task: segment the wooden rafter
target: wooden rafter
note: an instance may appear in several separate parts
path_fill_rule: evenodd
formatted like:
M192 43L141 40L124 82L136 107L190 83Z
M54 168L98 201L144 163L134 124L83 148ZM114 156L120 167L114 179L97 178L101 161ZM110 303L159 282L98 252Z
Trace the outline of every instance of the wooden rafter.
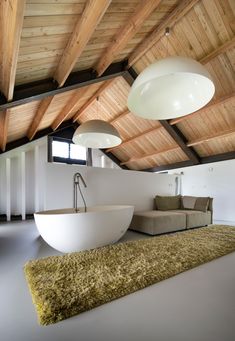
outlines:
M235 37L233 37L233 38L217 48L209 54L208 55L204 57L199 60L200 63L205 64L209 62L213 59L217 57L219 55L224 53L230 49L232 49L235 45Z
M61 124L68 116L72 111L76 105L79 99L86 95L86 94L89 90L88 86L83 88L79 89L73 96L73 97L69 99L69 100L63 108L59 113L55 119L52 124L52 129L55 130L61 125Z
M24 14L25 0L10 0L6 1L0 1L0 31L1 37L0 39L1 43L0 66L1 64L0 73L0 85L2 93L4 94L8 101L12 100L13 96L15 80L16 70L21 34Z
M147 158L152 157L168 152L173 151L180 148L179 146L174 146L176 145L169 147L163 150L157 151L147 154L144 155L139 157L133 157L128 160L124 162L121 162L121 165L125 165L129 163L142 160Z
M111 148L106 151L108 152L112 152L117 149L123 147L128 144L135 141L144 136L148 135L148 134L156 131L163 128L162 127L162 126L158 127L151 128L139 134L138 134L131 138L125 140L119 145Z
M120 119L124 117L130 113L130 112L128 109L123 112L119 114L115 117L110 120L109 123L113 124Z
M166 27L173 27L176 23L178 21L190 11L191 9L199 0L181 0L178 5L161 24L156 27L153 31L133 52L129 57L128 60L128 66L130 67L139 59L155 44L164 36Z
M110 79L102 84L101 86L95 93L82 107L74 116L73 119L74 122L77 121L89 106L92 105L97 98L98 97L109 87L115 82L115 79Z
M235 92L231 92L233 93L220 97L222 98L218 98L218 99L211 102L204 107L195 112L188 115L187 115L170 120L170 124L173 125L177 124L188 119L196 116L199 114L203 113L207 110L209 110L213 109L217 106L223 104L232 99L235 98Z
M113 41L101 57L98 63L95 68L99 76L103 74L103 73L113 61L118 53L121 52L130 40L136 33L139 30L143 23L149 16L157 7L162 0L146 0L140 2L139 6L137 6L136 10L127 21L127 23L122 27L120 29L117 33L113 39Z
M203 143L208 142L215 139L229 136L235 134L235 127L232 127L232 128L212 134L205 136L202 137L188 142L187 145L188 146L193 146L198 145Z
M106 11L111 1L112 0L87 0L85 7L81 17L79 18L76 26L68 44L64 51L64 52L58 65L54 77L60 86L63 86L67 78L85 47L96 28Z
M9 118L9 110L5 110L5 111L0 112L0 147L3 152L5 151L7 139L8 128Z
M183 151L194 164L198 164L200 161L200 159L196 152L190 147L186 145L186 139L177 127L173 126L170 125L168 121L164 120L160 120L161 125L163 126L168 133L175 141L180 147Z
M50 105L54 97L53 95L42 100L35 115L28 131L27 136L29 140L32 140L37 132L40 124Z

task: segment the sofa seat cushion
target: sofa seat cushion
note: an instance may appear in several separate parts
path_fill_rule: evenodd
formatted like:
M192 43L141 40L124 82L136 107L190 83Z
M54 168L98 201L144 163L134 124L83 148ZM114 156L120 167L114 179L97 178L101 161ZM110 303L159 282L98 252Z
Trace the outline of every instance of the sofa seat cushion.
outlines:
M211 224L211 212L209 211L205 212L193 210L186 210L180 209L182 210L175 210L172 212L181 213L182 213L186 215L186 224L187 228L190 228L203 226Z
M135 212L134 214L129 228L137 231L153 235L174 231L186 229L186 215L180 211L162 211L152 210L154 211L149 211Z

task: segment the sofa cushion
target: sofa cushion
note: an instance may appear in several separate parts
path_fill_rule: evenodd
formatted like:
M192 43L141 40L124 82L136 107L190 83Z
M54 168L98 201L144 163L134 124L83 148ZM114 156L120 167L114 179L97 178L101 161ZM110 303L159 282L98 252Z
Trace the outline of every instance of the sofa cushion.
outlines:
M205 226L211 224L211 214L213 214L209 211L205 212L193 210L175 210L174 212L178 213L182 213L186 215L186 224L187 228L192 228L196 227Z
M181 205L181 197L180 195L174 196L161 196L157 195L155 198L156 206L157 210L161 210L164 211L169 210L180 209Z
M136 212L134 214L129 228L137 231L153 235L174 231L186 229L186 215L180 212L166 211L160 211L155 210L151 211Z
M197 197L191 196L182 196L181 201L181 208L184 209L194 209L195 204L197 199Z
M211 198L207 197L198 197L195 204L194 209L198 211L206 212L208 209L209 203L209 199Z

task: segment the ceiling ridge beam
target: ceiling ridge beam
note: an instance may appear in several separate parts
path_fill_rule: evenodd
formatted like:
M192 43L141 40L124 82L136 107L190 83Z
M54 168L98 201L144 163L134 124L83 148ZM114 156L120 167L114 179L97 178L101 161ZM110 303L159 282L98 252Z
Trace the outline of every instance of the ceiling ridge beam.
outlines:
M95 94L91 96L89 100L81 107L73 117L73 120L74 122L78 120L85 111L97 98L98 97L109 87L115 82L115 78L107 81L103 84L100 87L95 93Z
M221 45L213 51L198 61L202 64L206 64L219 55L224 53L230 49L232 49L235 45L235 36L230 40Z
M128 59L128 67L130 67L138 60L155 44L165 35L165 31L167 27L171 27L175 25L177 21L178 21L190 11L193 7L199 0L181 0L178 6L169 14L165 20L152 31L149 36L144 39L140 44L130 55Z
M148 135L148 134L163 128L162 126L154 127L147 130L139 134L138 134L131 138L124 140L121 144L111 148L107 150L107 152L111 152L117 149L122 147L127 144L135 141L136 140L137 140L142 137Z
M0 147L3 153L5 151L6 147L8 131L9 119L9 110L5 110L1 112L0 113Z
M112 43L108 46L103 55L102 55L95 68L98 75L102 75L103 73L112 62L115 58L118 53L125 47L131 38L135 35L142 25L143 23L150 15L160 4L161 0L146 0L140 2L135 11L127 20L126 24L120 28L113 38Z
M203 143L208 142L215 139L225 137L231 135L233 135L235 132L235 127L228 129L212 134L196 139L188 142L187 145L188 147L198 145Z
M81 88L86 86L104 81L113 78L120 76L124 76L129 71L126 71L126 61L112 63L102 76L97 77L93 69L88 69L74 72L70 74L66 82L63 87L58 88L56 82L52 79L47 79L16 86L14 92L14 96L12 101L8 102L4 96L0 94L0 110L3 110L21 105L27 103L45 98L45 97L52 96L69 91Z
M17 63L19 50L21 33L23 24L24 12L25 4L25 0L15 0L13 1L1 1L0 6L0 28L2 44L2 49L0 57L0 62L1 66L0 71L0 78L1 90L3 94L4 94L8 101L12 100L13 96L15 81Z
M59 87L63 86L65 82L73 68L86 46L97 26L101 20L107 9L110 4L111 0L87 0L84 10L80 18L79 15L78 21L69 41L65 49L55 72L54 77L58 83Z
M158 151L143 155L144 156L138 157L133 157L127 160L128 161L121 162L121 166L122 165L128 164L128 163L137 161L145 159L151 157L159 155L163 153L169 152L180 148L178 145L174 145L174 146Z
M50 105L53 100L54 96L49 96L51 97L44 98L39 105L39 106L36 113L33 118L32 122L28 130L27 135L28 139L31 141L34 137L38 130L40 124L48 109Z
M215 107L219 105L223 104L232 99L235 97L235 91L231 92L233 93L227 94L211 102L202 108L190 114L170 120L170 125L174 125L188 119L189 118L191 118L199 114L203 113L207 110L213 109Z

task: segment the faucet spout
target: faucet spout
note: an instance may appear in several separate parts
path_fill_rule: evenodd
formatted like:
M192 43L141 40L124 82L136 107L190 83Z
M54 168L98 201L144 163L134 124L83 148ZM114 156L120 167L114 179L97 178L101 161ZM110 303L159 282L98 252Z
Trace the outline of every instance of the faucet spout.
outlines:
M73 180L74 194L74 206L75 212L77 212L79 211L77 203L77 189L79 189L80 194L82 198L84 204L85 212L87 211L87 208L85 200L81 190L79 179L81 179L82 183L83 183L84 187L88 187L87 186L84 179L80 173L75 173L74 176Z

